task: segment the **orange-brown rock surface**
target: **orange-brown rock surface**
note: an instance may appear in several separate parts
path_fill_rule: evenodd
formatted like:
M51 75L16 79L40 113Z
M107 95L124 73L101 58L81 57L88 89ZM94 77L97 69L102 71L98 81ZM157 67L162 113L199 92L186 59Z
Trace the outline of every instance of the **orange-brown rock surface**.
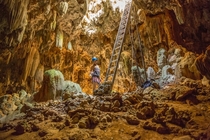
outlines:
M95 56L99 57L102 74L104 78L111 53L111 50L114 42L120 19L120 13L123 9L124 3L122 0L118 2L108 2L75 0L60 1L48 0L40 2L27 0L21 1L6 0L0 1L0 5L2 10L1 15L2 19L0 28L1 42L1 85L0 83L1 94L10 93L19 89L24 88L28 91L34 91L39 89L42 81L41 75L43 71L55 68L61 71L68 80L79 83L85 92L91 93L91 83L87 80L89 77L89 70L91 57ZM153 66L157 71L156 58L156 53L159 48L163 48L168 49L180 46L196 54L204 52L209 43L209 1L181 1L177 0L173 1L169 0L165 1L147 1L135 0L132 9L136 9L137 16L131 19L135 19L139 28L134 28L134 25L132 24L134 32L140 31L140 35L144 48L146 66ZM122 67L126 68L121 70L126 79L131 74L129 62L131 62L130 57L124 57L122 61ZM127 35L124 45L124 53L131 53L131 47L129 41L129 36ZM117 4L122 4L117 8L112 8L112 3ZM183 75L192 78L198 78L198 76L190 75ZM117 84L123 87L126 86L122 84Z
M120 21L122 12L125 4L123 0L44 0L40 1L32 0L0 0L0 96L0 126L1 130L0 139L27 139L32 136L36 139L131 139L204 139L210 139L209 114L209 88L210 84L209 71L210 20L210 0L161 0L157 1L151 0L133 0L130 21L123 45L123 49L117 75L112 93L121 93L116 95L108 95L104 97L92 96L92 87L90 74L91 58L95 55L99 60L99 65L101 69L101 79L104 81ZM138 64L142 74L147 73L161 89L150 87L143 90L135 84L135 78L131 71L134 62ZM132 45L130 39L129 28L134 35L134 44L138 60L132 60ZM143 51L145 63L145 71L141 62L140 52ZM139 33L143 50L139 50L137 33ZM56 71L58 75L46 75L51 70ZM42 103L37 103L33 101L47 101Z
M6 122L0 125L0 139L36 139L71 139L75 140L90 139L90 140L95 139L105 140L110 139L121 139L125 140L148 139L160 140L164 139L171 140L182 139L209 140L210 118L209 119L210 111L209 105L210 97L209 93L210 89L204 86L199 82L185 78L180 84L174 85L161 90L158 90L151 87L144 91L138 90L124 94L116 92L111 95L103 96L94 96L86 94L73 94L62 100L55 100L39 103L28 103L26 99L29 98L22 93L20 97L16 96L4 96L5 100L1 105L1 110L3 115L10 114L10 117L5 117L0 120ZM22 105L23 107L19 110L23 114L11 113L13 109L18 108ZM12 105L10 109L5 104ZM12 121L12 117L17 118Z

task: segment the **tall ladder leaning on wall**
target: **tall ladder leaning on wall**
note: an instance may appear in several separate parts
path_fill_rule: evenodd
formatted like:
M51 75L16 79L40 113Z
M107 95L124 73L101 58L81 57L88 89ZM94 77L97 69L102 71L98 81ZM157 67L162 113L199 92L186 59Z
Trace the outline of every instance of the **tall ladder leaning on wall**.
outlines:
M129 20L131 21L130 17L132 2L132 0L128 1L127 0L124 10L123 15L120 22L120 27L119 25L118 31L115 42L110 60L108 69L106 75L105 82L111 81L110 82L110 90L112 90L112 89L116 75L121 54L122 51L122 47L127 26ZM139 31L137 31L137 42L138 42L137 46L139 47L141 60L141 64L143 67L144 71L144 75L147 80L147 76L145 70L145 63L144 58L142 45L141 43ZM132 58L135 59L136 59L136 54L133 53L137 51L134 50L135 43L134 38L134 34L131 33L131 28L129 30L130 39L132 47ZM136 12L135 6L134 8L133 15L135 28L138 30L138 28L136 20L137 16L136 15L137 10ZM139 69L137 69L140 80L142 80L140 74L141 76ZM130 25L131 27L131 22L130 21ZM139 84L138 86L140 86ZM133 64L132 65L133 67ZM138 67L138 64L137 65Z
M110 91L111 91L113 86L116 75L117 70L121 54L122 51L122 47L127 26L130 14L131 4L132 6L132 0L131 0L126 1L126 2L122 18L121 19L116 38L113 49L109 64L109 66L106 75L105 82L110 82Z

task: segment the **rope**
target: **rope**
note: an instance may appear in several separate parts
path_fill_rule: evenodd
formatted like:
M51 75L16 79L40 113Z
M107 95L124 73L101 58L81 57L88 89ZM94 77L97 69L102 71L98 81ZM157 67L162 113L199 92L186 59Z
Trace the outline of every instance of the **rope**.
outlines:
M135 27L136 27L138 38L137 37L139 45L141 53L141 60L142 58L141 62L142 60L142 64L144 71L145 79L147 79L146 71L145 67L145 63L144 59L142 46L140 38L140 36L137 25L136 18L137 20L136 13L136 9L134 5L134 14L135 12L134 17Z
M138 67L138 63L137 59L136 54L134 56L134 47L135 43L134 42L134 37L132 33L131 35L131 29L132 31L131 26L132 21L130 17L130 28L129 32L130 38L132 49L132 68L134 64L133 63L133 59L137 60L136 61L136 65L138 74L138 78L140 79L138 79L141 83L143 80L141 79L141 75ZM133 70L132 73L134 76ZM142 85L137 85L140 86Z

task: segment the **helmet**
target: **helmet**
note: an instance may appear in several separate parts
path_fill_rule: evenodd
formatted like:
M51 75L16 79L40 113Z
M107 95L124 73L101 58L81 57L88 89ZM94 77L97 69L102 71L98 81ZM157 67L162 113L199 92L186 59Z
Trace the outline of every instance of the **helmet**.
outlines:
M97 59L98 58L94 57L93 56L92 61L97 61Z

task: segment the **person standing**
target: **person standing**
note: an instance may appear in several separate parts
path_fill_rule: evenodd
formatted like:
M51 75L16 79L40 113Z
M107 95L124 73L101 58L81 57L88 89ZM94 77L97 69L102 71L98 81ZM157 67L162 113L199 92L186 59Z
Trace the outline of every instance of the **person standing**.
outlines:
M93 65L91 67L91 74L93 86L93 94L97 87L98 89L98 85L99 86L101 81L100 78L100 68L97 63L98 61L99 60L95 57L93 57L92 60Z

